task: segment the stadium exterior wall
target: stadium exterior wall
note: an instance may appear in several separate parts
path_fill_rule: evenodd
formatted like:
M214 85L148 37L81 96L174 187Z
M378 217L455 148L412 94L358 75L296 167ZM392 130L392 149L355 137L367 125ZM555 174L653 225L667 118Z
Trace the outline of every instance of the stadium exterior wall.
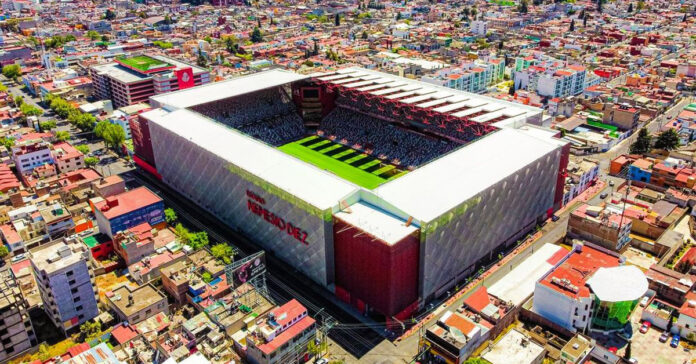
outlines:
M474 271L476 263L485 258L492 257L493 252L516 241L535 226L540 221L546 218L547 212L553 206L562 148L559 147L550 152L472 198L435 220L422 224L421 231L419 289L420 297L425 301L438 296L455 286Z
M335 280L337 295L345 301L357 307L362 306L356 302L361 301L368 304L374 309L388 317L397 314L418 300L419 233L418 231L393 244L388 244L366 233L360 229L334 216L334 239L335 253L334 257L336 274ZM341 296L341 290L345 291Z
M253 175L237 168L222 158L155 123L149 123L155 161L162 180L170 186L231 226L241 231L254 240L263 248L272 252L319 284L327 286L333 283L333 232L330 212L316 211L310 212L291 203L273 193L275 189L266 182L255 179Z

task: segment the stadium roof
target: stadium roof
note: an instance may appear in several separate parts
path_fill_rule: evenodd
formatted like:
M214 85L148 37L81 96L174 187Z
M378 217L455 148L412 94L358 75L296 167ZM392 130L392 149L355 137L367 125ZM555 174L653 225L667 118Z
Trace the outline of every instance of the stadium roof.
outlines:
M269 71L257 73L224 81L213 83L160 95L152 96L150 101L153 101L155 106L163 107L172 110L191 107L197 105L216 101L273 87L279 86L308 78L307 76L288 71L274 69Z
M599 268L587 282L595 295L600 301L607 302L619 302L634 301L639 299L648 291L648 282L643 272L635 266L628 265L605 268Z
M418 230L418 226L412 225L406 226L406 222L396 217L365 203L360 202L350 206L349 209L336 213L336 217L360 229L378 239L390 245L396 244L407 236Z
M350 194L358 189L358 187L330 173L313 166L242 133L187 109L176 110L170 113L164 113L159 109L141 114L148 120L221 157L238 167L263 179L297 197L322 210L335 206Z
M560 142L549 138L541 138L521 130L513 129L502 129L488 135L381 186L374 190L375 194L422 222L428 222L433 220L464 202L472 198L492 185L500 181L561 146Z
M420 107L435 107L433 110L458 117L468 116L476 112L483 111L487 113L474 118L473 121L484 122L503 116L504 118L492 125L499 127L508 125L513 122L524 121L528 118L541 115L541 109L498 99L409 79L372 70L355 67L350 67L333 72L313 74L311 76L323 81L390 99L402 98L399 102ZM461 112L462 107L470 108Z

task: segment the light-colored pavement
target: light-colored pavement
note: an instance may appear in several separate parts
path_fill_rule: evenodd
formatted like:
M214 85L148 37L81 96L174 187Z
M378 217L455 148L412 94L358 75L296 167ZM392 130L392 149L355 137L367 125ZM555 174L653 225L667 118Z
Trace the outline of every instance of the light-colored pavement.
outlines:
M696 359L696 353L684 351L684 346L681 345L677 348L671 348L669 339L666 343L659 342L659 338L663 331L655 328L650 328L647 333L643 334L639 332L641 324L640 319L642 308L638 307L631 316L631 322L634 334L631 339L631 356L639 361L637 363L664 364L674 364L691 363L691 360ZM625 351L625 346L618 349L618 354L623 355Z

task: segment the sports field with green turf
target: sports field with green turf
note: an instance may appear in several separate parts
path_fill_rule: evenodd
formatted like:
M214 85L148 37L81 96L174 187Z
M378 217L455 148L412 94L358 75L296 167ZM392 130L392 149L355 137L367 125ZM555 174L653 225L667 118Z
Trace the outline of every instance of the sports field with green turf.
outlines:
M399 177L408 172L399 169L392 165L386 164L371 156L334 142L317 136L310 136L303 139L280 146L278 149L301 160L328 171L346 180L368 189L373 189L386 182Z
M140 56L126 57L121 57L117 58L118 61L130 67L137 69L141 71L147 71L151 69L154 69L171 66L171 64L165 62L145 55L138 55Z

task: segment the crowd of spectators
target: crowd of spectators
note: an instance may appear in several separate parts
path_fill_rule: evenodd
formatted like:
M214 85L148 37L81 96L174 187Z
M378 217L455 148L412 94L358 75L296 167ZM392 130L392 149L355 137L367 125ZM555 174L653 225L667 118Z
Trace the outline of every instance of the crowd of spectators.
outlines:
M321 123L319 133L334 140L358 149L369 152L373 155L390 161L395 164L411 168L416 167L456 148L458 144L449 141L433 139L417 133L411 132L376 118L340 107L336 107L331 113L327 115Z
M195 106L191 109L215 120L274 146L278 146L304 136L306 132L301 118L297 113L293 102L281 88L272 88L234 97L226 100Z

